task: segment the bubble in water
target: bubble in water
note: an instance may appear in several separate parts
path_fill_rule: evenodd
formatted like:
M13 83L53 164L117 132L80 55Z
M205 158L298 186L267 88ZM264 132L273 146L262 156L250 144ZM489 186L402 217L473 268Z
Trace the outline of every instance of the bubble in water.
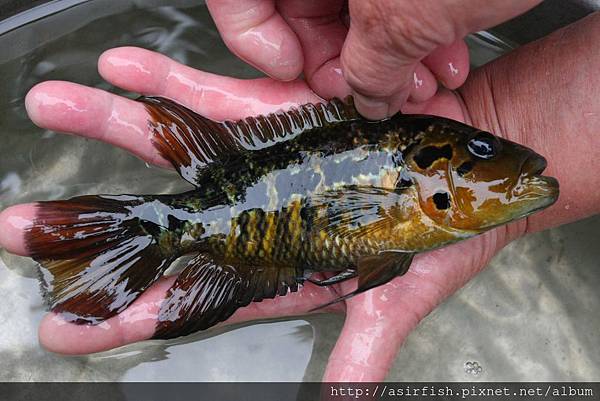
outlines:
M482 366L476 361L467 361L464 366L465 372L474 376L477 376L481 374L483 370Z

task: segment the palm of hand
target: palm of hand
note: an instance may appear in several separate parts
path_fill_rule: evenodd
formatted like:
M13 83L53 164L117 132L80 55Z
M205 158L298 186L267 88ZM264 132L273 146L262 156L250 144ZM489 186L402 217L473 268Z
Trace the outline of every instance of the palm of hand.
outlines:
M346 320L341 335L331 356L324 380L335 381L383 380L401 343L422 318L446 297L462 286L482 268L498 249L523 232L524 226L518 224L497 229L489 233L453 246L418 256L406 275L344 302L332 305L328 310L346 313ZM267 113L296 104L319 101L317 97L302 80L284 83L268 79L245 81L222 77L191 69L155 53L139 49L123 48L110 50L102 56L99 63L100 72L107 81L128 90L150 95L169 97L212 119L237 119L250 115ZM32 89L27 98L26 105L31 118L38 126L101 140L126 149L147 161L162 166L168 166L153 147L147 134L145 109L138 103L101 91L66 82L46 82ZM146 339L153 335L159 305L174 278L165 278L148 290L126 310L99 326L80 326L66 323L57 315L50 313L40 326L40 342L49 349L63 353L87 353L99 351ZM354 289L356 282L352 280L329 287L318 287L308 283L297 293L253 304L236 312L225 324L248 320L305 314L310 310ZM32 205L18 205L0 213L0 243L11 252L25 255L21 225L14 223L33 218ZM406 111L442 115L459 120L465 120L459 101L451 92L441 92L425 104L406 106Z

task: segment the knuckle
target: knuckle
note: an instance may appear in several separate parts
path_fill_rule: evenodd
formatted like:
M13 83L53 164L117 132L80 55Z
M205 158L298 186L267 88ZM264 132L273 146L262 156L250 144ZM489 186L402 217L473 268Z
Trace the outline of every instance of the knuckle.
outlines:
M392 95L396 90L390 82L388 74L375 67L372 63L364 63L356 60L346 61L342 60L344 77L349 86L363 95L375 97L386 97Z
M361 32L372 45L386 52L394 52L399 55L415 59L422 58L438 46L452 43L455 39L456 33L453 20L445 9L444 2L435 1L407 0L401 1L386 0L382 1L360 1L361 6L351 8L351 14L352 22L356 21Z

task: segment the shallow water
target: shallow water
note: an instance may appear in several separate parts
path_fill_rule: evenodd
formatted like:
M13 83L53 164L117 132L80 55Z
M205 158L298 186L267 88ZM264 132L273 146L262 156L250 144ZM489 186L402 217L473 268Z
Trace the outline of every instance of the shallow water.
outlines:
M157 7L165 1L95 1L44 19L0 37L0 124L0 209L13 204L43 199L55 199L90 193L139 193L176 192L189 187L173 172L150 167L121 150L100 143L37 129L27 118L22 102L27 90L37 82L50 79L64 79L119 92L99 79L94 62L102 51L119 45L135 45L157 50L197 68L240 77L257 77L258 73L232 56L221 42L203 5L189 8L198 1L168 1L177 7ZM410 336L398 356L388 380L600 380L600 278L598 241L600 216L525 238L501 251L487 269L425 319ZM325 315L256 324L200 335L173 343L151 341L96 355L81 357L61 357L42 350L37 342L37 326L44 312L33 261L0 251L0 328L0 380L210 380L269 381L319 380L343 322L341 316ZM481 41L471 40L477 65L497 55L499 50L483 46Z

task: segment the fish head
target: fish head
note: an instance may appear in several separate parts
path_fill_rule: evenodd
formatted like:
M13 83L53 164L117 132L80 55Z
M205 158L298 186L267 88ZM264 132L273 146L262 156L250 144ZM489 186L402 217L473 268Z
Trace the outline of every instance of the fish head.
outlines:
M410 176L415 186L415 191L421 211L437 225L469 233L477 233L528 215L552 205L558 199L559 187L557 179L541 175L547 164L544 157L524 146L463 124L452 122L446 128L429 130L405 157Z

